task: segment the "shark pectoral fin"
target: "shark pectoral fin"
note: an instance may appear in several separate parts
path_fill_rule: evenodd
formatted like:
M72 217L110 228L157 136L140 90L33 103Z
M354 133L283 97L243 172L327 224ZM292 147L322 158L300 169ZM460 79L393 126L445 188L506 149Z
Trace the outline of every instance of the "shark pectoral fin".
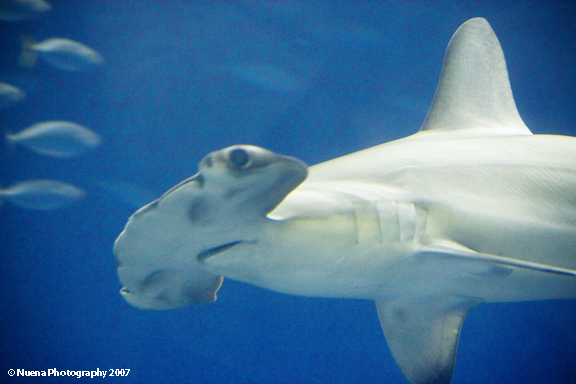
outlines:
M468 262L469 273L477 275L492 276L510 275L515 267L539 272L561 275L576 276L576 270L559 267L517 259L484 253L477 252L462 245L451 241L441 240L435 240L427 243L419 248L418 256L422 258L438 257L443 258L452 258Z
M413 299L382 300L376 302L379 317L384 334L391 352L397 364L404 375L412 384L449 384L453 373L456 354L462 324L469 313L483 301L478 299L457 297L420 297Z

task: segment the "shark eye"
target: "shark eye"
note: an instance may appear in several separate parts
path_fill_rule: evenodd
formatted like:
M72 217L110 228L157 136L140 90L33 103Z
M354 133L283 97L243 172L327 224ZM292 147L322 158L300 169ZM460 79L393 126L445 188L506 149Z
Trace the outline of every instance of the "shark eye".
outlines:
M249 162L250 161L250 157L247 151L243 149L239 148L238 148L231 150L229 153L229 158L230 160L236 167L241 168L245 167Z

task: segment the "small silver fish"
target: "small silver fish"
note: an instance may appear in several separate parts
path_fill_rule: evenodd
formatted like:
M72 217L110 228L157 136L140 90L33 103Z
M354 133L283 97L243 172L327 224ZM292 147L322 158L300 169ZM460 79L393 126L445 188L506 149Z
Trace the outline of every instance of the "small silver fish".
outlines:
M85 193L83 190L72 185L57 181L49 180L33 180L19 183L5 189L0 189L0 198L16 205L22 208L34 210L40 210L44 211L53 210L67 206L84 197Z
M102 63L103 59L101 55L91 48L83 44L73 40L65 38L50 38L40 42L35 42L32 38L22 35L23 45L20 61L20 65L30 67L34 65L38 55L48 63L56 68L66 71L82 71L90 69Z
M0 0L0 20L5 21L18 21L34 19L51 10L52 6L47 2L43 0Z
M25 98L26 94L18 88L14 86L4 83L0 82L0 109L3 109Z
M50 121L35 124L24 130L15 134L7 134L6 139L11 146L21 145L41 154L61 158L69 158L87 151L100 145L101 141L101 137L87 128L75 123L63 121Z

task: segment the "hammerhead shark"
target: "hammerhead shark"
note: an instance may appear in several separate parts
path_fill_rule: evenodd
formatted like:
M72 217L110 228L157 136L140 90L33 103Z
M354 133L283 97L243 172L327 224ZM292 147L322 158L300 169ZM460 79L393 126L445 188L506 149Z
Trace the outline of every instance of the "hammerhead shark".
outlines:
M237 145L210 153L200 162L197 174L185 180L133 214L114 246L123 298L133 306L145 309L168 309L215 301L224 276L282 293L320 297L365 299L374 300L388 346L403 375L413 384L446 384L451 382L461 327L468 314L482 303L576 298L576 138L553 135L533 135L520 117L513 98L504 56L496 35L484 18L473 18L462 25L453 36L446 51L440 80L431 107L418 133L309 167L299 160L250 145Z

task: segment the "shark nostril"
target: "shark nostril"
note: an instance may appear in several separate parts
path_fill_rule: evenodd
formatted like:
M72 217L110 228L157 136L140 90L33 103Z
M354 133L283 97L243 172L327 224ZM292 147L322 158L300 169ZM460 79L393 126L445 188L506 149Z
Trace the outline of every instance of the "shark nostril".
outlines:
M213 160L211 155L209 155L205 157L202 162L202 165L208 168L210 168L213 164Z

